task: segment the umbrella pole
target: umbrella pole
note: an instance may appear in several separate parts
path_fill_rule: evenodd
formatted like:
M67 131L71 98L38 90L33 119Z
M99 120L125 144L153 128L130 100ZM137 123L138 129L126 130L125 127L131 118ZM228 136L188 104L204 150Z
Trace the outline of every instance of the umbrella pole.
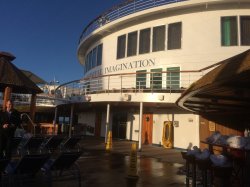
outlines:
M7 101L11 99L12 88L10 87L6 87L4 93L4 99L3 104L2 108L3 106L3 111L5 111Z

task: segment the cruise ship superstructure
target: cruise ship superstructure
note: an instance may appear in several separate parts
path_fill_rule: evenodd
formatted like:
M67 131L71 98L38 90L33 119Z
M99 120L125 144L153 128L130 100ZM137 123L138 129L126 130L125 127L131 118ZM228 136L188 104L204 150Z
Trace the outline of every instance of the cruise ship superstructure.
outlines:
M108 129L112 131L113 138L125 139L139 141L143 144L151 144L162 145L166 147L187 148L193 145L198 145L200 140L200 116L193 114L178 107L175 103L184 90L210 70L216 67L216 63L249 49L250 43L250 1L246 0L136 0L125 2L112 8L95 19L90 24L86 26L80 37L78 48L78 60L84 67L84 78L74 82L78 87L73 96L78 109L77 114L78 124L83 124L94 129L88 135L106 137ZM74 83L70 82L68 86Z

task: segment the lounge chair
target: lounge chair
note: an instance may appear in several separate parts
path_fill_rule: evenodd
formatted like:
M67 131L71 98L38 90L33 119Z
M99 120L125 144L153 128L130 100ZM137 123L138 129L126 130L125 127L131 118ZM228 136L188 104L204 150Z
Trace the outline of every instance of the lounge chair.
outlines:
M42 168L42 169L48 178L50 182L49 183L51 186L52 182L52 181L61 180L59 181L66 180L70 180L72 177L73 179L77 178L78 180L79 187L81 187L81 175L79 167L76 162L79 157L81 156L82 152L78 151L73 151L75 152L60 152L60 154L54 159L50 159L46 162Z
M81 136L71 136L73 137L68 137L65 141L61 143L60 147L61 151L69 151L76 150L80 151L81 148L79 143L81 139Z
M41 147L40 147L44 140L44 137L40 136L33 136L29 138L25 141L20 144L22 144L20 150L21 148L21 153L22 155L29 154L34 154L41 153Z
M63 136L55 135L56 136L52 136L46 139L44 143L41 146L42 151L43 149L47 149L50 153L54 152L61 143L62 142L64 138Z
M13 137L12 139L11 146L12 152L12 156L20 156L19 147L20 144L22 140L22 137Z
M9 159L3 158L1 159L0 160L0 171L1 185L2 187L7 186L5 184L5 180L4 179L6 178L6 174L5 170L10 161Z
M6 168L7 175L8 175L11 180L8 181L11 183L10 186L16 186L16 184L12 184L16 182L22 183L26 182L31 181L35 178L35 176L48 159L49 159L50 155L51 154L29 154L25 155L20 159L18 161L14 161L10 162Z

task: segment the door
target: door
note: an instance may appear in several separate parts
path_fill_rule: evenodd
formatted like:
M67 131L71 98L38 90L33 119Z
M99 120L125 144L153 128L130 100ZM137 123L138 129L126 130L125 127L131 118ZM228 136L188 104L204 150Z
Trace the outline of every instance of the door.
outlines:
M143 114L143 118L142 131L142 144L152 144L152 137L153 121L153 114L151 113L147 114Z
M123 112L115 112L112 119L112 136L113 138L126 139L126 135L127 121L127 113Z

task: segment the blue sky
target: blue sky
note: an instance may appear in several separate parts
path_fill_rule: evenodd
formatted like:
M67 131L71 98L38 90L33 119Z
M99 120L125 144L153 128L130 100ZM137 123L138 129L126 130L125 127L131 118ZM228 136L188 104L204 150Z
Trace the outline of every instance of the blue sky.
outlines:
M54 78L62 83L82 78L83 76L83 68L80 64L77 58L77 46L80 35L83 29L88 23L99 15L113 6L123 2L123 0L93 0L89 1L85 0L0 0L0 18L1 22L0 37L0 51L4 51L12 53L16 58L13 62L18 68L28 70L33 72L46 81L52 81Z

